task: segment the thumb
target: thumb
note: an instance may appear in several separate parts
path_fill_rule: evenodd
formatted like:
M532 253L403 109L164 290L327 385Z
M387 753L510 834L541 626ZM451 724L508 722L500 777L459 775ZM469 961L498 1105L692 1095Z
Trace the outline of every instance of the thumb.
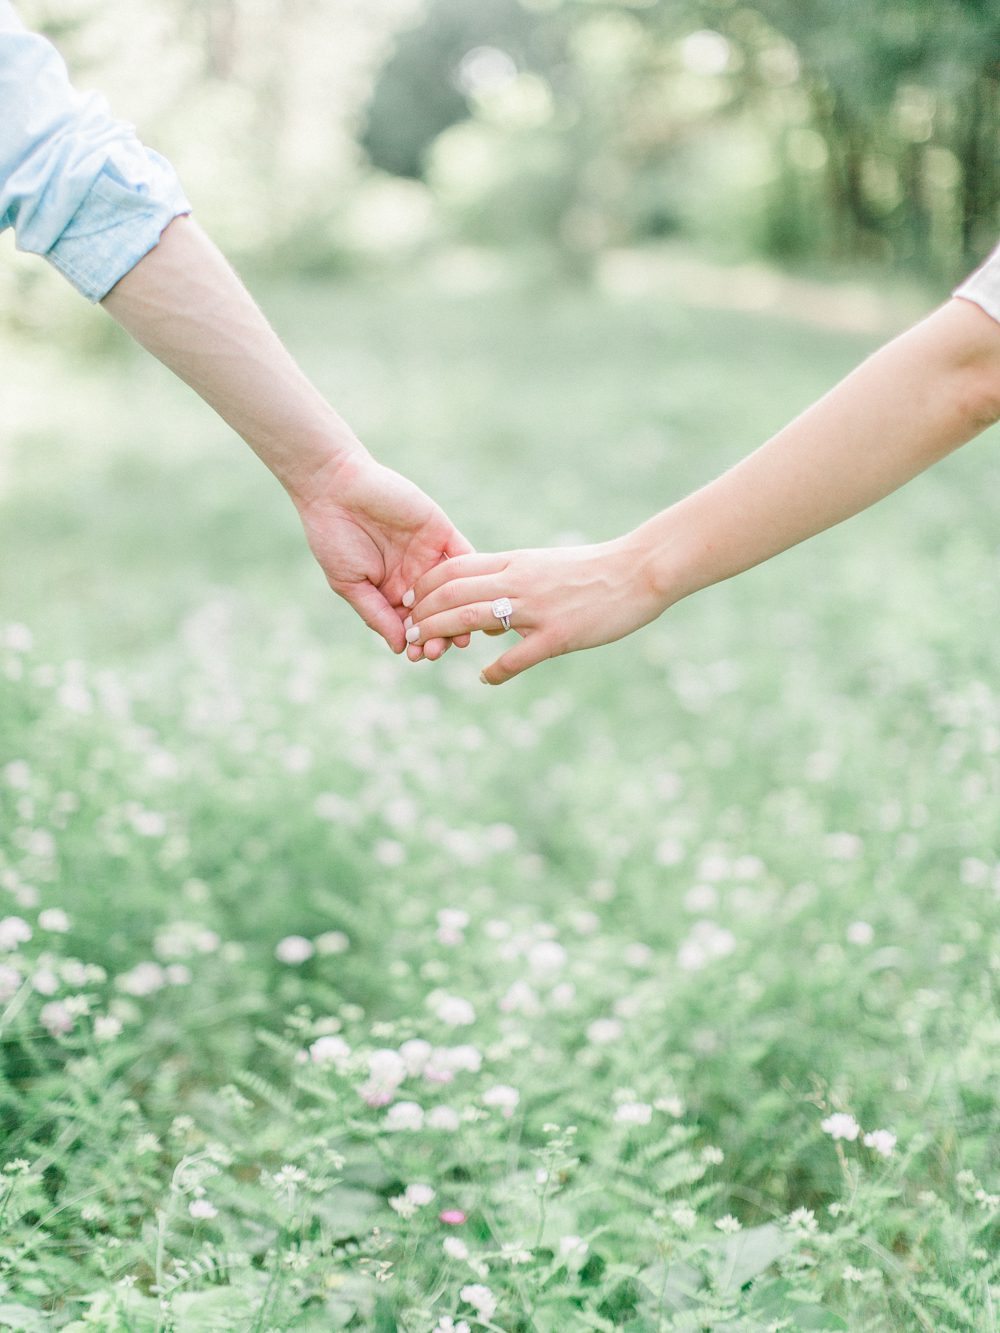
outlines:
M543 635L536 633L525 638L505 653L482 672L480 678L484 684L493 685L503 684L529 668L547 659L550 655Z
M374 585L367 581L360 581L355 583L341 584L331 583L333 590L346 600L369 627L384 639L393 652L400 653L406 647L405 632L399 614Z
M447 558L453 558L460 555L473 553L474 547L458 530L453 528L444 548L443 555Z

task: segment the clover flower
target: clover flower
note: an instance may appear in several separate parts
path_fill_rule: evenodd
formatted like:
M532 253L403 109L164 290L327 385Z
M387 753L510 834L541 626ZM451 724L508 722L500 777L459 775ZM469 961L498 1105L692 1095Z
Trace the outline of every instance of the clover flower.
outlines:
M614 1114L614 1122L619 1124L634 1125L648 1125L651 1120L653 1108L649 1103L633 1101L625 1101L617 1107Z
M397 1102L389 1108L384 1121L384 1127L388 1132L417 1131L423 1127L424 1119L423 1109L416 1103L411 1101Z
M9 916L0 920L0 951L10 952L18 948L20 944L28 942L32 937L32 930L26 921L19 917Z
M452 1107L442 1105L433 1108L427 1113L426 1122L428 1128L452 1133L458 1130L461 1122L458 1114Z
M289 965L300 965L312 957L315 951L312 941L300 935L290 935L279 941L275 948L275 956L279 962Z
M520 1100L520 1095L517 1089L505 1084L497 1084L485 1090L482 1094L481 1100L485 1106L499 1109L505 1118L511 1118Z
M873 1149L882 1156L887 1158L892 1155L897 1142L896 1134L884 1129L872 1131L864 1134L863 1143Z
M322 1064L332 1063L341 1068L351 1055L351 1048L343 1038L335 1034L327 1034L318 1038L310 1045L309 1050L310 1059L315 1063Z
M38 924L41 929L54 933L67 933L70 928L70 919L66 912L59 908L49 908L41 911L38 916Z
M489 1287L482 1284L468 1284L460 1289L460 1298L473 1307L482 1318L490 1321L497 1308L497 1298Z
M835 1113L821 1121L820 1128L835 1140L855 1141L861 1132L861 1128L854 1116L847 1113Z

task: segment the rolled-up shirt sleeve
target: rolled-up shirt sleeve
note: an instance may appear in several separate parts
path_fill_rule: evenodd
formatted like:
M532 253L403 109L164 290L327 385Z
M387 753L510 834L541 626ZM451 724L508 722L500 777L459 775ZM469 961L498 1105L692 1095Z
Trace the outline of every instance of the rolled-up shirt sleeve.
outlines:
M75 92L62 59L48 40L27 30L8 0L0 0L0 229L13 228L17 248L46 257L89 301L99 301L143 256L156 246L165 227L176 217L191 211L177 176L166 159L141 144L132 125L114 118L100 95Z
M1000 323L1000 245L998 245L979 268L954 290L953 295L967 299L977 304L996 321Z

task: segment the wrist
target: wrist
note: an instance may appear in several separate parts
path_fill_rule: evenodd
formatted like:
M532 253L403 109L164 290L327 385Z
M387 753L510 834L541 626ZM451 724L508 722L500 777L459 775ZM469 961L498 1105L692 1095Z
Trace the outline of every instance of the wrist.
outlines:
M700 587L694 573L693 552L671 510L667 510L642 524L619 540L623 555L628 564L631 579L640 595L652 601L658 615Z
M319 498L328 499L347 484L347 479L355 474L358 467L371 460L371 455L347 426L340 422L340 429L324 430L300 438L301 447L297 450L295 456L279 467L275 465L272 470L300 512L308 508Z

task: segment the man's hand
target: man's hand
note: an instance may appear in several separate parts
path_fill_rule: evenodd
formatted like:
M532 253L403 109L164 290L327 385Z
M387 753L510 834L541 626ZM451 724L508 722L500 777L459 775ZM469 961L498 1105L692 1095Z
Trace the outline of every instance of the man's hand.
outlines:
M292 492L311 548L330 585L397 654L406 648L403 595L418 579L443 560L472 551L471 546L446 517L442 510L413 483L378 463L360 448L357 453L329 462L299 491ZM411 659L438 659L448 647L447 641L439 638L407 648ZM471 636L462 633L452 640L459 646L466 646Z
M312 550L332 586L397 653L406 647L402 594L439 561L472 549L432 501L404 477L376 463L297 366L218 250L192 219L178 218L165 230L159 244L116 284L102 304L137 340L190 385L246 440L286 489L297 506ZM408 650L411 659L440 657L447 645L440 637ZM453 640L464 647L469 635Z

